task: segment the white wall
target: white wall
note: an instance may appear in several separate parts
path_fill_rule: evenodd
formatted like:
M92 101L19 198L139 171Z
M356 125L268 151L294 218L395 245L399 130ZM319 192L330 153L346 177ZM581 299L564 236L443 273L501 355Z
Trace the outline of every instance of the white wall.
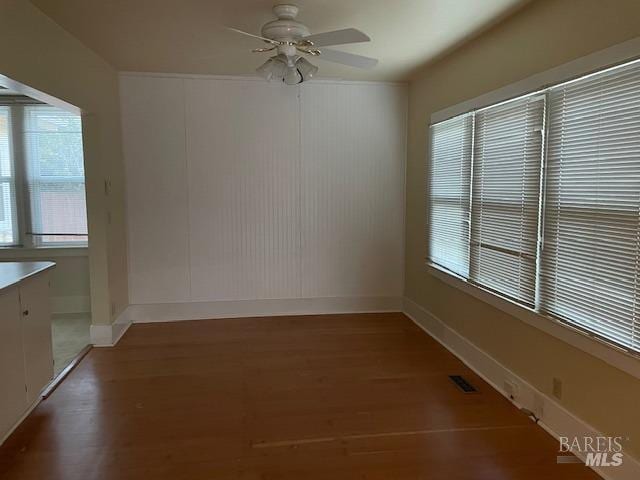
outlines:
M404 194L407 94L405 86L379 83L313 82L296 88L250 79L122 74L121 97L128 203L130 300L132 305L272 299L371 298L373 303L358 308L392 308L403 293Z

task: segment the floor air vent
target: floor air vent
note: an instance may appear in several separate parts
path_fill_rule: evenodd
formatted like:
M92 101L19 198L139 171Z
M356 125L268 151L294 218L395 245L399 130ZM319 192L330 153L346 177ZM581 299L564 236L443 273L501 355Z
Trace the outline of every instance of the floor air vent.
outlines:
M463 393L478 393L477 389L462 376L460 375L450 375L449 377Z

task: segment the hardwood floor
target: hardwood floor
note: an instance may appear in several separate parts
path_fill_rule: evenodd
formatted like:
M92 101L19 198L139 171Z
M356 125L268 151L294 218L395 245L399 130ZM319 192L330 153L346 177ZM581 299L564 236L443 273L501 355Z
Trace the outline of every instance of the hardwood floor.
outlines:
M216 320L133 325L116 348L94 348L48 399L42 402L0 449L0 477L4 480L129 480L288 479L292 480L339 479L475 479L599 479L582 464L556 465L557 442L400 313L343 315ZM464 394L448 379L449 374L463 374L480 390L477 394Z

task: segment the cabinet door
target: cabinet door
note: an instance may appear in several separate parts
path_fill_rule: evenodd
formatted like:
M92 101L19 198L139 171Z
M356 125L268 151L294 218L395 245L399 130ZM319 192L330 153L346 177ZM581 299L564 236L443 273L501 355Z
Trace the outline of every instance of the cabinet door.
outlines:
M25 392L24 354L22 346L21 323L21 314L18 287L12 287L0 293L0 443L5 436L9 429L13 427L27 407Z
M49 383L53 376L52 338L49 297L49 275L45 273L25 280L20 286L20 298L22 313L22 325L27 398L29 405L35 400L45 386Z

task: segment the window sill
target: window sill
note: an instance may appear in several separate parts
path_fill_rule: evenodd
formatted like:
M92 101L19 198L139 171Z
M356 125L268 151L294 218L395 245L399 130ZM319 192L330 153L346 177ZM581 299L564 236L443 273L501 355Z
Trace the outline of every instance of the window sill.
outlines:
M45 258L68 257L84 257L88 256L88 246L68 246L46 247L24 247L16 246L14 247L0 247L0 259L31 258Z
M626 351L597 337L592 336L567 324L518 304L509 299L470 283L464 279L433 264L427 262L426 267L429 274L449 285L504 312L509 314L529 325L534 327L623 371L636 378L640 379L640 356Z

